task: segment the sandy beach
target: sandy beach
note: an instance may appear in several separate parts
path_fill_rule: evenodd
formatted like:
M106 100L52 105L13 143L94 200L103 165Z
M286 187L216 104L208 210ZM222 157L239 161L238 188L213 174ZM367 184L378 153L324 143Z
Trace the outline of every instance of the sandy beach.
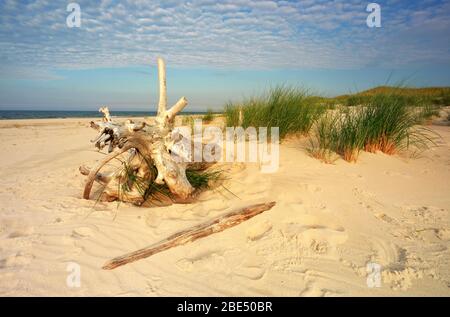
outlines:
M3 152L0 169L0 295L125 296L411 296L450 296L450 126L429 126L443 137L438 146L424 152L417 158L363 152L357 163L348 163L340 159L333 164L325 164L309 156L305 148L306 140L302 138L289 139L280 144L280 169L274 174L262 174L256 165L239 163L228 166L225 187L236 196L219 189L203 193L195 204L176 204L165 207L141 208L128 204L81 199L85 178L77 171L81 164L94 165L101 157L89 141L96 133L88 127L90 119L43 119L39 120L0 120L0 138ZM277 201L274 208L233 228L110 271L101 270L102 265L112 258L154 243L176 232L243 206L266 201ZM367 263L381 265L381 287L368 287ZM81 270L80 287L68 287L68 263L78 263Z

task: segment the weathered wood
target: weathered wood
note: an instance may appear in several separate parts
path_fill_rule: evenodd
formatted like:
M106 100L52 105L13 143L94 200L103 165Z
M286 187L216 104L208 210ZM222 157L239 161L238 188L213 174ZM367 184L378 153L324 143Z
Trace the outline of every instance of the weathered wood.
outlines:
M111 180L113 176L114 173L110 173L112 172L108 173L98 173L97 172L95 181L96 181L101 184L104 185L108 184ZM91 169L86 166L83 165L79 167L79 170L82 175L88 176L90 173Z
M103 120L106 122L110 122L112 121L110 116L109 109L107 106L102 106L99 110L100 113L101 111L104 115L104 116Z
M140 176L144 175L144 181L150 181L151 174L147 172L149 168L148 162L157 168L157 176L154 182L158 184L165 184L173 195L182 200L188 200L194 190L186 176L186 164L178 162L171 150L174 143L172 136L174 118L187 104L187 98L183 97L167 111L166 73L164 60L158 58L158 67L159 89L160 94L157 115L155 119L155 124L149 124L145 122L133 122L128 119L125 123L115 122L111 119L109 108L105 106L98 110L105 115L101 121L91 122L91 127L99 131L97 137L91 140L100 151L108 144L108 152L112 154L105 159L95 168L90 170L85 186L83 197L89 199L93 181L105 180L101 175L97 175L103 166L118 155L125 152L124 148L136 150L146 160L140 165L133 166L133 170ZM138 191L132 188L126 195L119 195L117 183L110 179L113 186L106 185L106 190L111 197L117 195L118 199L139 204L143 202L144 198L138 195ZM116 173L116 180L121 177L120 173ZM117 153L113 152L115 148L119 148ZM80 172L87 172L83 168Z
M250 206L237 211L226 214L207 222L174 234L165 239L150 246L115 258L107 262L103 267L103 269L110 270L123 265L151 256L155 254L177 246L182 245L224 230L237 225L263 212L271 209L275 204L275 202L269 202Z
M182 111L187 104L188 103L186 98L185 97L181 97L180 100L167 111L167 117L169 121L173 122L173 120L176 115L177 114Z
M157 115L159 116L163 115L166 111L167 104L167 100L166 91L167 91L166 84L166 79L165 64L163 59L159 58L157 60L158 69L159 89L159 101Z
M118 151L117 152L111 153L104 158L95 168L91 169L86 181L83 196L84 199L89 199L90 194L92 186L94 182L97 178L97 175L101 168L110 161L116 157L132 148L132 144L128 144L128 145L124 147Z

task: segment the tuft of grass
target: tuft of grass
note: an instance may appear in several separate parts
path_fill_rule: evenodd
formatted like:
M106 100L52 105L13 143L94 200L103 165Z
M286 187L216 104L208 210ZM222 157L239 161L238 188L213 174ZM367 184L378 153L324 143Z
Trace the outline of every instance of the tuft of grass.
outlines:
M321 107L325 108L325 110L332 110L336 109L337 105L341 104L339 100L335 98L331 98L318 96L310 96L306 98L311 104L315 104Z
M362 128L361 113L361 108L355 109L345 109L339 112L329 113L321 117L315 126L315 133L310 139L310 145L308 149L311 155L327 163L334 162L336 160L334 153L340 156L345 160L349 162L355 162L360 152L364 145L365 135L366 131Z
M240 114L242 106L229 102L225 105L224 110L224 117L225 115L226 126L231 127L235 126L235 127L239 126L243 123L241 122L240 121Z
M413 107L408 105L409 100L394 94L379 94L368 97L366 105L352 108L348 108L323 116L316 124L314 134L310 139L309 153L315 157L327 161L330 151L338 154L345 160L351 162L356 161L361 150L372 152L380 151L391 155L413 147L418 150L423 150L435 144L436 134L427 128L416 126L423 113L415 111Z
M364 127L367 131L365 139L364 149L370 152L381 151L387 154L393 154L399 151L405 150L412 146L422 149L427 148L427 143L432 140L429 134L432 134L430 130L415 126L420 119L421 114L419 114L411 108L410 100L404 98L398 95L390 95L380 94L372 97L369 106L364 109L361 120Z
M262 95L253 97L245 100L240 104L228 103L225 107L224 111L227 126L242 126L244 129L250 126L257 127L279 127L279 133L281 139L292 133L308 134L313 124L325 110L325 106L320 106L312 99L308 95L304 90L296 88L284 86L278 86L270 90Z
M367 104L368 98L368 97L363 95L355 94L356 95L352 95L348 96L345 102L345 105L349 107L352 107L359 106Z
M428 100L430 103L434 105L439 107L443 107L450 106L450 90L442 90L438 95L436 92L436 94L429 97Z
M439 114L440 106L439 106L432 104L428 104L428 103L419 108L417 115L418 123L423 124L431 123L430 122L433 117L435 117L439 116Z
M214 115L212 109L208 108L207 113L202 117L204 118L202 118L205 123L209 123L209 122L213 121L214 117Z
M211 184L221 179L222 175L222 171L218 170L204 170L186 169L186 176L188 180L193 187L198 190L203 190L211 188Z
M422 106L425 104L429 104L439 106L445 106L450 105L450 87L437 87L415 88L400 86L381 86L349 95L343 95L335 97L336 100L340 100L342 104L349 106L365 105L370 101L373 96L380 95L395 95L399 98L403 98L408 105L413 106Z
M440 95L439 102L438 104L442 106L450 106L450 90L445 90L447 91L442 91Z
M131 166L129 161L121 160L121 166L116 172L118 179L117 185L118 199L119 203L127 197L127 194L136 189L146 203L154 201L160 202L163 200L171 200L174 198L166 184L158 184L154 182L158 173L156 167L138 152L135 154L140 157L142 161L149 165L150 173L150 178L138 175L137 171ZM214 183L222 179L222 170L200 169L194 166L186 169L186 177L194 189L200 191L210 189ZM99 200L104 193L106 188L105 184L98 198Z
M195 119L194 116L190 115L186 116L184 116L182 120L182 126L186 126L190 127L192 133L194 129L194 123Z
M307 149L311 156L327 163L333 163L337 158L335 154L338 152L336 143L338 134L338 116L334 113L327 113L318 120L314 128L314 132L313 137L310 137L310 145Z

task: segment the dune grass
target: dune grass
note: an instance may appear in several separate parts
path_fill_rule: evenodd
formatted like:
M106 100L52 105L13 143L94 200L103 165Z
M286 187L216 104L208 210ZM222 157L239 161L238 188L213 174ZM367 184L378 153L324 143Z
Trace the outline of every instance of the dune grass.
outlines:
M351 107L363 105L367 104L369 99L368 96L356 94L357 95L350 95L345 101L345 105L349 107Z
M343 110L326 114L320 118L315 126L314 134L310 138L310 146L308 150L312 156L329 163L333 162L336 158L334 154L341 156L345 160L351 162L356 161L360 152L364 145L364 135L365 131L362 126L363 122L361 119L362 112L360 107L355 109L343 109Z
M283 86L278 86L259 96L247 99L240 103L230 103L226 105L224 113L227 126L258 127L279 127L280 136L281 140L289 134L298 133L305 135L309 135L311 131L309 151L311 155L327 162L333 162L340 155L345 161L356 162L361 151L375 152L380 151L387 154L392 154L409 150L420 151L434 145L438 135L425 127L418 126L429 121L432 117L438 115L441 107L449 102L450 88L444 87L426 88L378 87L352 95L347 95L330 98L308 95L305 90Z
M429 104L427 103L422 106L418 111L418 123L421 124L428 124L430 123L432 118L435 117L439 116L439 111L440 113L441 106L433 104Z
M412 109L408 100L398 95L390 95L380 94L372 97L369 106L362 111L362 124L364 125L365 135L364 149L369 152L381 151L387 154L393 154L400 150L407 149L411 145L419 146L422 140L419 128L414 128L418 121L417 115Z
M183 126L189 127L191 131L192 134L194 130L195 118L195 117L191 115L186 115L188 116L183 116L181 124Z
M393 86L378 86L367 90L361 91L355 94L354 95L372 96L381 94L386 95L391 95L414 96L418 96L434 98L450 94L450 87L426 87L420 88L408 87L403 84L404 82L399 85ZM352 95L343 95L336 98L344 98L348 97Z
M214 113L213 113L212 109L208 108L206 113L202 118L203 122L207 123L211 123L209 122L213 121L214 117Z
M309 153L315 157L329 162L330 153L335 153L341 156L346 161L353 162L357 160L359 154L362 150L372 152L380 151L387 154L394 154L414 147L417 150L423 150L431 145L435 144L436 134L424 127L416 126L423 116L422 112L415 111L414 107L409 104L410 100L395 94L378 94L367 98L362 106L349 108L323 116L315 125L314 134L310 139Z
M438 94L432 97L433 104L444 107L446 106L450 106L450 89L448 90L443 90Z
M324 111L326 107L320 105L311 98L305 90L286 86L278 86L270 90L262 95L253 97L245 100L241 103L228 103L225 107L224 113L227 126L241 126L245 128L252 126L255 127L279 127L279 133L281 139L292 133L308 134L313 124Z
M380 86L352 94L342 95L328 99L338 100L340 104L348 106L355 106L367 104L373 96L380 95L395 95L399 98L403 98L410 106L422 106L425 104L437 106L446 106L450 105L450 87L436 87L412 88L401 85L399 86Z

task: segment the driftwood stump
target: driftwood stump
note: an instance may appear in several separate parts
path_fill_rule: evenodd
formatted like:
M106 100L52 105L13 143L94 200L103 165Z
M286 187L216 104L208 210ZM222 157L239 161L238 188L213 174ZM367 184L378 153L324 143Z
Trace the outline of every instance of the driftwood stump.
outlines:
M118 199L122 201L130 202L140 205L146 200L142 192L142 188L137 184L132 183L120 172L100 173L101 169L108 163L125 152L129 156L123 162L127 167L127 173L131 174L133 178L145 183L165 184L175 198L181 200L188 200L195 190L186 177L186 168L188 164L177 158L176 150L172 148L174 141L172 131L174 127L174 118L187 104L187 100L183 97L169 109L167 109L166 82L165 62L160 58L158 60L159 100L156 118L153 124L145 121L135 122L128 120L123 123L113 121L107 107L101 107L99 111L103 113L104 117L101 121L91 122L91 127L99 131L97 137L92 141L100 151L107 145L109 154L94 168L80 167L80 172L87 176L83 195L84 199L89 199L94 180L104 185L103 198L109 201ZM125 185L126 191L122 190Z

